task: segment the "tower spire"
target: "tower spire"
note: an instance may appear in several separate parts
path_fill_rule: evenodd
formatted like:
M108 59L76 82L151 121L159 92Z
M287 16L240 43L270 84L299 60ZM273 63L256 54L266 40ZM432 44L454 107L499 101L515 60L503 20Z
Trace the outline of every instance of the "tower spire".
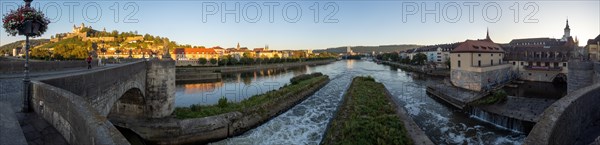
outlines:
M565 29L570 29L569 26L568 21L568 17L566 21L566 25Z
M486 38L487 40L491 40L489 34L489 28L486 28Z

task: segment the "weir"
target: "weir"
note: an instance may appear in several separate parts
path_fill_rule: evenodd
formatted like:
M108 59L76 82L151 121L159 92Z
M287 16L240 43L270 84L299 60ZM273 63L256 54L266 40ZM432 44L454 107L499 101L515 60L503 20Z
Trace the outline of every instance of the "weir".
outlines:
M469 114L474 118L478 119L482 121L487 122L501 128L504 128L509 130L518 132L523 133L527 133L532 130L531 129L534 123L533 122L525 121L500 115L493 113L485 111L482 109L476 107L472 107L468 108L468 114Z

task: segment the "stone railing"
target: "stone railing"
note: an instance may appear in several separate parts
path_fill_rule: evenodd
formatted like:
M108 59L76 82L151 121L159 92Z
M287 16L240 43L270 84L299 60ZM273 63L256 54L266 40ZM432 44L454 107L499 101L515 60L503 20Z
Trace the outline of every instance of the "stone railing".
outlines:
M66 69L77 68L86 68L88 63L83 60L75 60L73 61L31 61L29 62L29 66L30 72L35 72L54 71ZM24 69L24 61L3 61L1 62L0 63L0 74L17 73L23 73ZM98 64L97 60L95 60L91 63L92 67L96 67Z

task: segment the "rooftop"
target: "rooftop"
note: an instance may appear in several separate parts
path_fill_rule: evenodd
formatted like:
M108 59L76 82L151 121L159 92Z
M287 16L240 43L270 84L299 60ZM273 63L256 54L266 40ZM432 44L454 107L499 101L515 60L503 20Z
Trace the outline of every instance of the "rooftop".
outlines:
M487 40L465 40L467 41L461 43L455 48L450 52L452 53L471 52L478 52L497 53L501 53L505 51L497 44Z

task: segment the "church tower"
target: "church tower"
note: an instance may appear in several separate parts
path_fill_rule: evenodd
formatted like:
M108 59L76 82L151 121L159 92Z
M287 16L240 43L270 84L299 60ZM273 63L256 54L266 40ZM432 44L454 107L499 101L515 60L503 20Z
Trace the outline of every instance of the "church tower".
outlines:
M571 38L570 33L570 28L568 22L568 18L566 21L566 27L564 29L564 34L562 39L563 41L567 41L570 36Z
M487 28L486 33L486 40L491 40L490 36L489 35L489 28Z

